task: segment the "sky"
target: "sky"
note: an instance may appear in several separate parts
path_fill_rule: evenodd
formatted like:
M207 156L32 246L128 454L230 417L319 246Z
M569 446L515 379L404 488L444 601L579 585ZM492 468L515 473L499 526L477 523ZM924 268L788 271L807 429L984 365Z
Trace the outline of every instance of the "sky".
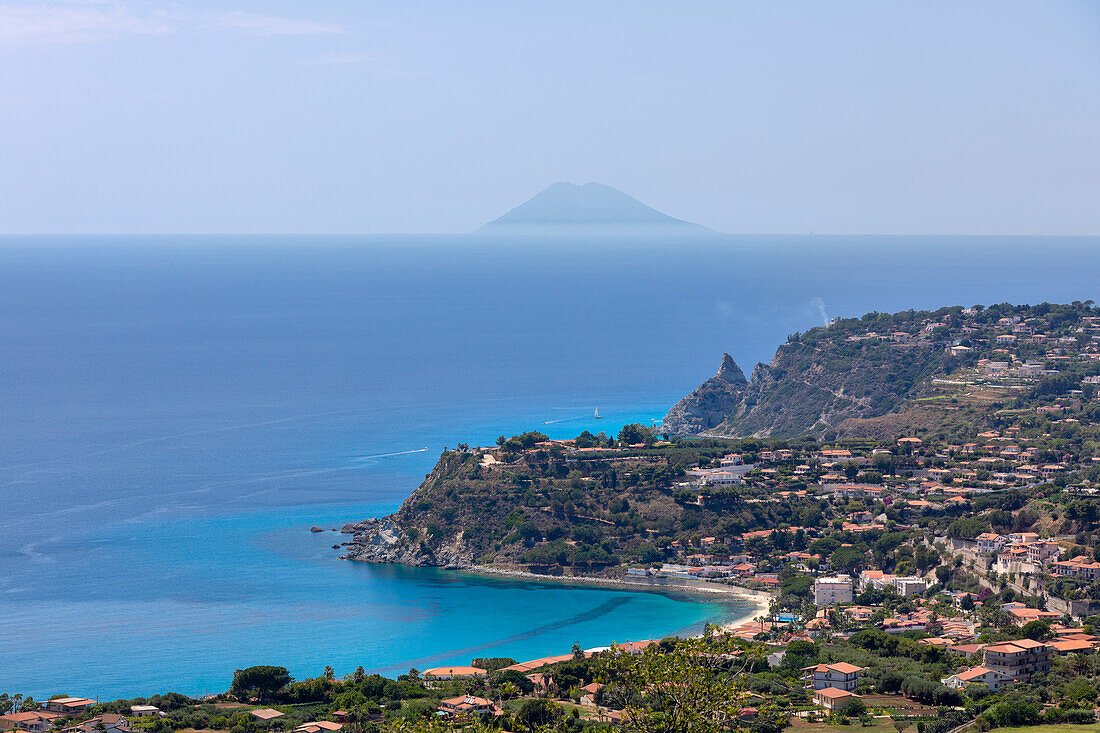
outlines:
M1089 1L906 2L561 0L538 2L379 0L0 1L0 233L328 232L460 232L473 230L556 181L610 184L667 213L729 233L940 234L1100 234L1100 3Z

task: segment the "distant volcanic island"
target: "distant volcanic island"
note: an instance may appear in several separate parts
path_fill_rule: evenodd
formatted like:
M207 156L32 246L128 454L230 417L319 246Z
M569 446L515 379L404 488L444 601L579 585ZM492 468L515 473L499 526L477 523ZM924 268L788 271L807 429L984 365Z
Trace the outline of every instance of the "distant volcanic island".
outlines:
M478 234L577 234L594 233L631 235L638 234L706 235L715 231L701 225L671 217L646 205L629 195L609 186L592 182L580 185L558 181L527 201L480 228Z

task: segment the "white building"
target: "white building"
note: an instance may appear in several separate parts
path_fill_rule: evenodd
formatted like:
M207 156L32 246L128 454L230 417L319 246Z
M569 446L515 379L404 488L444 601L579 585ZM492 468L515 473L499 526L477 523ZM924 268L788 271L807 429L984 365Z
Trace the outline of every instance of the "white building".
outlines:
M879 590L884 590L892 587L900 596L907 596L922 593L927 589L927 583L923 578L912 576L897 576L874 570L865 570L860 573L858 588L862 591L872 587Z
M804 674L802 679L808 689L819 690L830 688L853 692L858 685L859 675L863 668L847 663L838 663L814 665L803 669Z
M815 604L819 606L846 603L851 603L853 599L853 584L851 576L840 574L835 576L819 578L814 582L814 590Z
M927 588L927 581L923 578L912 576L898 576L894 578L894 584L898 594L902 596L908 596L923 593Z
M979 554L994 554L1000 552L1005 546L1006 539L1000 535L995 533L988 532L977 535L976 542L976 549Z
M1002 672L980 666L961 672L941 680L944 685L957 689L964 689L967 685L975 683L985 684L991 692L997 692L1013 682L1013 678Z
M157 707L149 705L133 705L130 709L133 717L145 717L158 715L162 712Z
M719 486L724 486L741 485L743 482L743 475L729 471L717 471L706 474L701 477L701 483L708 485Z

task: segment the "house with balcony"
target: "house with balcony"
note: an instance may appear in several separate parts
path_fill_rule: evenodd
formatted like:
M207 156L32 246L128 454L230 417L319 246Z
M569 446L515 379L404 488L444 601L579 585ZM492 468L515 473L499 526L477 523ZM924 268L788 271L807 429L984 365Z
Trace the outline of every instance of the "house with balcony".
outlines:
M856 693L835 688L827 688L815 691L813 698L814 702L830 712L843 709L846 704L851 700L859 697Z
M1095 580L1100 578L1100 563L1091 560L1085 556L1077 556L1069 560L1055 562L1050 566L1053 574L1065 577L1079 577L1091 580Z
M851 664L841 662L837 663L812 665L803 669L804 674L802 679L808 689L818 690L833 688L850 692L856 689L862 668Z
M438 707L438 713L446 717L457 716L467 717L471 715L481 715L486 714L498 716L504 712L490 700L470 695L464 695L454 698L442 699Z
M43 710L36 710L27 712L11 712L0 717L0 731L14 730L19 731L28 731L32 733L44 733L50 730L56 721L63 716Z
M106 713L69 727L63 728L62 733L130 733L132 729L128 718L120 714L112 714Z
M986 646L983 651L983 667L1003 674L1015 681L1027 681L1033 674L1049 672L1050 668L1051 648L1044 643L1028 639L1021 639L1013 641Z
M1033 564L1042 566L1052 560L1056 560L1061 554L1062 550L1061 546L1054 542L1046 541L1032 542L1028 547L1028 560Z
M996 533L988 532L977 535L976 542L976 551L980 554L992 554L999 553L1005 546L1006 542L1006 538Z
M97 703L93 699L74 697L66 697L49 700L44 704L44 710L61 715L74 715L82 713L86 711Z
M940 681L945 685L957 689L965 689L968 685L977 683L986 685L991 692L997 692L1015 681L1005 673L979 666L968 670L954 674Z
M814 583L814 598L817 606L851 603L853 599L853 582L850 576L842 574L836 576L817 578Z
M1029 622L1038 620L1050 623L1057 623L1061 621L1062 617L1061 613L1050 611L1046 611L1034 608L1030 608L1018 603L1004 604L1001 609L1007 612L1015 625L1021 627L1025 626Z

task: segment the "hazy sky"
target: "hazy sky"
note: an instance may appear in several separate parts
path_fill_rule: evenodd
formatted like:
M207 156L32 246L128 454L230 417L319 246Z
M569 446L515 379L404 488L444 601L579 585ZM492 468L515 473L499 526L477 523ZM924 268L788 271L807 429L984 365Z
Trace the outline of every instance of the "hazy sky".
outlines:
M448 232L472 230L557 180L606 182L670 214L731 233L1100 233L1100 2L733 2L599 2L292 0L0 2L0 232Z

